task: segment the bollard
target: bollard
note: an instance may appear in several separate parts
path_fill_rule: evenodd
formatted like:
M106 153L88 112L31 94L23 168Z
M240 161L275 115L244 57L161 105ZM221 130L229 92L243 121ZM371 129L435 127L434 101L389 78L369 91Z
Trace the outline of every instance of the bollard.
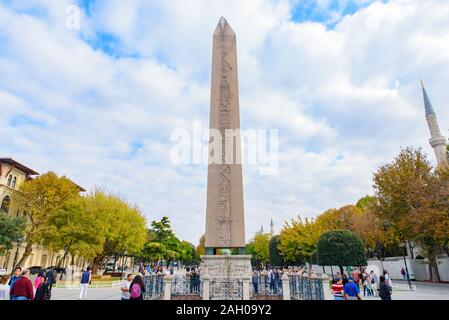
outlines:
M166 275L164 278L164 300L171 300L171 296L172 286L173 277L170 275Z
M208 275L204 275L203 278L203 300L210 300L210 280Z
M329 276L325 274L324 274L321 276L323 289L324 300L333 300L333 295L329 286Z
M251 278L247 277L249 278L244 278L242 279L243 283L243 300L250 300L250 284Z
M282 282L283 296L283 300L291 300L290 289L290 279L286 272L282 276Z

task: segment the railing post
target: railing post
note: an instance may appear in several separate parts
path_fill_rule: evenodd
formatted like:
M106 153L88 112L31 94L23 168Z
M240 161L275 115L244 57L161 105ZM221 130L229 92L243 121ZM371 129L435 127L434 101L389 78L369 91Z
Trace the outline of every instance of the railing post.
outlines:
M171 275L167 275L163 278L164 280L164 300L171 300L171 296L172 286L173 277Z
M284 273L281 278L282 282L283 296L283 300L291 300L290 289L290 279L287 273Z
M246 277L242 279L243 283L243 300L250 300L250 284L251 278L247 277Z
M323 289L324 300L333 300L333 296L331 290L331 289L329 286L329 276L325 274L324 274L321 276Z
M208 275L204 275L203 278L203 300L210 300L210 280Z

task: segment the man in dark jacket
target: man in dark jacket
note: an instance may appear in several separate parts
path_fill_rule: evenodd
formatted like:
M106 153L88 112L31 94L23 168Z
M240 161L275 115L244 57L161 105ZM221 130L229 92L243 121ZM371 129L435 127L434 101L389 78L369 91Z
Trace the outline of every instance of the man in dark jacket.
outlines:
M382 300L391 300L392 288L386 283L385 278L384 276L380 276L379 292L379 296L381 299Z

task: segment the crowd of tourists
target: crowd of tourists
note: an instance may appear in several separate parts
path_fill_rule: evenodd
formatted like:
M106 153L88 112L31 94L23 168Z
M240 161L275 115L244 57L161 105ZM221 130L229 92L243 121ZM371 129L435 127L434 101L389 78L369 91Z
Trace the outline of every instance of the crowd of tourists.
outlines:
M378 277L372 270L369 274L363 270L358 271L360 272L344 273L342 275L338 272L333 278L332 283L332 292L335 300L362 300L361 291L360 289L363 288L363 297L378 297L382 300L391 300L392 290L392 282L387 271L384 271L382 276Z
M30 278L30 271L27 269L23 269L21 267L17 267L10 278L3 276L0 279L0 300L50 300L52 287L55 282L56 282L57 274L55 270L51 269L46 273L41 273L35 278L33 283Z

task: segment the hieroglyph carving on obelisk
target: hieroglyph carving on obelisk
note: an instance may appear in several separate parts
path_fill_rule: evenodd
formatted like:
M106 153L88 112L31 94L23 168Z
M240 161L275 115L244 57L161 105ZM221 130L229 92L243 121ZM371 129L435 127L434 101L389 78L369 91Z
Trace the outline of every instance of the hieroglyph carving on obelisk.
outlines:
M241 163L236 161L240 156L240 130L238 91L237 70L236 37L231 27L225 19L221 18L214 33L212 67L211 108L210 126L211 130L218 130L221 138L220 150L221 155L219 163L214 163L214 151L211 143L209 158L206 221L206 248L241 248L245 246L242 174ZM236 130L231 135L227 133L231 130Z

